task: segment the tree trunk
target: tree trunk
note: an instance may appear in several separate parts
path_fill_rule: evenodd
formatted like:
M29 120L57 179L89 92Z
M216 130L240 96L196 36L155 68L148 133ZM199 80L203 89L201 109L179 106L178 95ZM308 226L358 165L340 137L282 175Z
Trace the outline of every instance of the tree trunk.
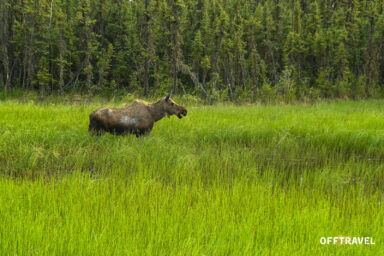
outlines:
M190 67L179 60L177 63L178 69L180 69L182 73L183 73L190 76L191 79L195 85L196 86L199 88L200 88L207 98L210 103L211 101L210 97L208 93L205 89L204 87L199 81L197 74L191 71Z
M173 69L172 67L173 77L173 92L176 96L177 92L177 87L178 79L177 75L178 71L178 67L177 63L181 57L180 48L181 41L180 34L180 24L178 15L179 11L179 8L175 2L176 1L172 1L172 14L173 18L172 25L172 41L173 45L172 56L172 62Z
M177 67L175 62L173 65L173 94L176 95L177 93ZM173 60L176 61L176 59Z
M147 96L148 92L149 82L149 77L150 71L149 71L153 53L153 49L152 40L149 10L150 0L145 0L145 12L144 14L145 18L144 39L145 54L144 69L144 96Z
M27 61L27 87L30 87L31 89L33 79L33 75L34 67L32 50L34 45L33 43L34 39L34 27L32 27L30 36L29 41Z
M10 87L11 76L10 71L10 66L8 54L8 9L5 0L3 0L1 8L2 12L1 23L1 43L0 41L1 47L1 53L3 66L4 68L5 78L4 89L6 93Z
M53 7L53 1L55 0L51 0L50 5L50 12L48 32L49 34L49 50L48 67L48 71L51 75L53 72L53 65L54 65L53 61L50 60L53 59L52 39L52 32L51 34L52 29L52 25ZM51 90L52 92L54 88L53 87L52 79L50 79L49 83Z
M59 51L59 85L60 95L63 95L64 91L64 42L62 34L63 33L61 27L59 30Z
M149 61L147 57L146 57L144 65L144 96L147 96L148 92L149 82Z

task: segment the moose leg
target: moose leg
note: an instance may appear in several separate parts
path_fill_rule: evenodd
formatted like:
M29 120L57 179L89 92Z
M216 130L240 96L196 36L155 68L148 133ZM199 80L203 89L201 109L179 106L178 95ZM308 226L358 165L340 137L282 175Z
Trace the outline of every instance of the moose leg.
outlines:
M151 130L147 129L139 129L141 130L136 130L135 134L138 139L140 136L144 136L149 135L149 134Z
M88 132L92 134L93 135L100 136L103 132L104 134L104 129L99 125L98 124L96 121L92 120L91 119L89 126Z
M90 126L89 130L89 134L90 133L93 135L99 136L103 134L105 132L104 130L99 128L100 127L95 128L91 128Z
M138 138L144 134L139 130L135 132L136 138Z

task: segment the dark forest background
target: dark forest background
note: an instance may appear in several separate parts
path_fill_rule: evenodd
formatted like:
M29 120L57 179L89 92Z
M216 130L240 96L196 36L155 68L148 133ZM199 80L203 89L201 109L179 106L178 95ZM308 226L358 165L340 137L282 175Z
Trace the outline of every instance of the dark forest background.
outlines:
M269 0L259 1L249 0L82 0L0 0L0 86L3 91L21 90L26 91L36 90L42 95L55 93L78 92L94 94L110 94L120 90L131 92L145 96L158 95L171 91L176 94L192 94L213 101L219 99L252 101L279 97L286 100L312 98L351 98L380 97L384 91L384 1L352 0L291 0L287 1Z

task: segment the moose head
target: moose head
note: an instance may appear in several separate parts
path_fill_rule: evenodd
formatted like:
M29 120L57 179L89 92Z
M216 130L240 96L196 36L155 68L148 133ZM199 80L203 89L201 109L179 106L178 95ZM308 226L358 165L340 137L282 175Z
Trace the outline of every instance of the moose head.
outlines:
M182 116L186 116L187 115L187 111L183 106L179 105L176 103L170 98L171 94L172 93L168 93L168 95L164 98L161 100L162 106L165 112L168 117L172 115L176 115L178 118L182 118Z

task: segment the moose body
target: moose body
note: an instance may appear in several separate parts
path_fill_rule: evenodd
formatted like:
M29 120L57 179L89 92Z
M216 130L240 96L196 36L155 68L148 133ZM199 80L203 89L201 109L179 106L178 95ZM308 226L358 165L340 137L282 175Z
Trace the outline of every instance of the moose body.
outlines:
M183 107L177 104L170 98L170 93L166 97L155 103L149 103L142 100L136 100L130 105L124 108L101 108L92 112L89 117L90 118L89 131L99 135L104 132L109 132L113 134L119 135L128 134L126 133L134 134L138 137L145 134L150 134L155 122L160 120L165 116L177 115L180 119L187 114L187 110Z

